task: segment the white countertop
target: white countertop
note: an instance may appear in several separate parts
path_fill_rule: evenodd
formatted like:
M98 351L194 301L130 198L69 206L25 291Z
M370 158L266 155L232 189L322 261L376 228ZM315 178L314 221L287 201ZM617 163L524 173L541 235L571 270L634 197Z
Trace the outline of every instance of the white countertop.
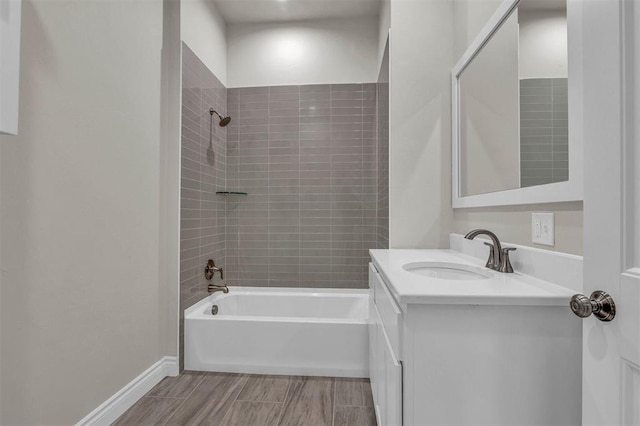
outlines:
M432 278L416 274L403 269L403 265L414 262L448 262L484 267L485 261L451 250L417 250L401 249L381 250L370 250L371 259L399 304L450 304L544 306L566 306L568 310L569 299L575 292L564 287L519 273L502 273L485 268L493 277L482 280L451 280Z

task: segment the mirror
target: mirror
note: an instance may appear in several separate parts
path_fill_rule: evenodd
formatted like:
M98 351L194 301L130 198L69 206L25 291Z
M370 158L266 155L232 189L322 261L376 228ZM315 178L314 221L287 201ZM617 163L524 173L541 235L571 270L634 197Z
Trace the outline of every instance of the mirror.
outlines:
M490 205L519 204L530 202L572 201L581 198L580 181L570 182L570 170L576 179L581 178L581 170L571 170L581 167L577 154L570 162L569 123L569 58L567 0L506 0L500 7L471 46L453 71L454 199L454 207ZM545 197L539 190L552 188L566 193ZM489 200L483 195L509 193L513 197L492 196ZM515 197L517 191L527 190ZM459 201L469 199L467 203Z

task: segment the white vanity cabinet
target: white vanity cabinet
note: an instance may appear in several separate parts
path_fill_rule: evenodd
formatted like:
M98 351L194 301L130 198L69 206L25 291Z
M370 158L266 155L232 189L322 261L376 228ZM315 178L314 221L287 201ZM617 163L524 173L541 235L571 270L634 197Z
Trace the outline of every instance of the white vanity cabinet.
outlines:
M372 250L372 262L369 266L370 302L370 377L378 426L425 425L579 425L581 421L581 325L564 302L564 294L536 298L535 294L546 294L547 290L523 287L532 295L502 298L470 296L465 293L465 283L435 282L428 278L413 282L390 262L384 250ZM526 279L495 276L496 281L485 285L492 291L501 286L519 288L507 280ZM401 277L407 277L403 284L396 281ZM441 289L452 289L447 295Z

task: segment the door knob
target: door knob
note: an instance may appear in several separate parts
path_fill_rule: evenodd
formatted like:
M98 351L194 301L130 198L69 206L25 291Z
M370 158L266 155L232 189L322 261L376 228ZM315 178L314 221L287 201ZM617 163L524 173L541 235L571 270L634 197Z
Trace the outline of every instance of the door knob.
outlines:
M615 304L611 296L603 291L594 291L589 298L581 294L573 295L570 301L570 306L573 313L582 318L586 318L592 314L601 321L608 322L614 319L616 313Z

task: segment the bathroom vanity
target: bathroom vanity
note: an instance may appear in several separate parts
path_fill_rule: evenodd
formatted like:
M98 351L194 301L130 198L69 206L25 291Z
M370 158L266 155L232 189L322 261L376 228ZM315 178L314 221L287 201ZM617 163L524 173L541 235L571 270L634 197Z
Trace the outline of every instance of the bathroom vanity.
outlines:
M369 266L370 304L370 377L378 425L579 425L581 421L581 321L570 312L568 302L573 290L519 273L507 274L486 269L482 260L452 250L370 250L371 262Z

